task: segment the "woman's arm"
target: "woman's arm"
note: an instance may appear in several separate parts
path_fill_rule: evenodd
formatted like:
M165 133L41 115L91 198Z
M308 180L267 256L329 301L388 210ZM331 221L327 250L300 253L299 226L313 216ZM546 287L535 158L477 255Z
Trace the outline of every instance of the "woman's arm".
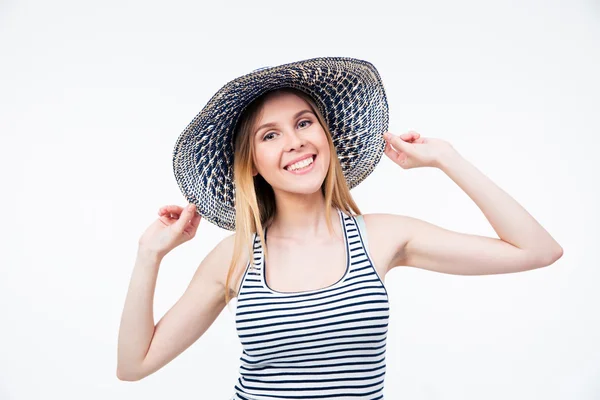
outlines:
M118 341L118 354L117 377L122 380L139 380L155 372L171 361L202 336L218 316L225 306L224 293L224 282L232 252L235 234L224 239L206 256L197 269L187 289L178 301L161 319L155 326L153 315L153 300L161 256L139 249L122 315Z
M437 156L430 166L436 166L449 176L479 207L498 235L499 239L450 231L418 219L404 216L383 215L371 218L373 224L392 233L388 243L393 247L394 255L390 268L399 265L408 265L453 274L477 275L484 274L496 274L528 270L552 264L562 256L563 249L541 225L516 201L464 158L450 146L440 146L444 151L430 151ZM402 142L397 145L410 157L415 146L418 152L420 143L411 144L407 146ZM431 148L436 145L436 139L425 139L423 145L430 143Z
M137 254L121 318L118 340L118 356L117 375L121 380L132 379L145 357L153 336L155 327L153 312L153 301L158 272L162 258L153 252L138 248Z
M455 182L477 205L490 223L500 239L539 260L543 263L552 263L562 256L563 249L543 227L514 199L465 159L457 151L452 151L441 156L439 168Z

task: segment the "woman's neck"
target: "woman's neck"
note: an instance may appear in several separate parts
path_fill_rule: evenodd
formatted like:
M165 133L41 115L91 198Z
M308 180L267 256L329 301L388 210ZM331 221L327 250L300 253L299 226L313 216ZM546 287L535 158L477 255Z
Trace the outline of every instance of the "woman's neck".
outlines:
M326 208L324 199L319 191L318 195L311 198L305 196L301 197L296 195L294 199L286 198L284 202L281 198L276 199L276 212L271 223L268 228L270 237L300 238L329 236L329 231L326 218ZM338 219L335 213L336 209L332 207L330 216L333 224Z

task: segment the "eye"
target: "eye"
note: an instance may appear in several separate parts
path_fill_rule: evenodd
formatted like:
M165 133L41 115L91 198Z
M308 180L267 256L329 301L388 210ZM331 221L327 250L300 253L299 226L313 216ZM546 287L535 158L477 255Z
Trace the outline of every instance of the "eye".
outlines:
M265 141L265 140L269 140L270 139L266 139L270 136L275 134L274 132L270 132L264 135L262 140Z
M313 121L306 119L308 120L303 120L298 123L301 124L304 122L310 123L309 124L309 126L312 122Z
M302 126L300 127L306 127L311 125L312 123L313 122L309 119L306 119L299 121L298 125L300 125L303 123L308 123L308 125ZM262 140L265 141L272 140L268 138L271 137L269 136L276 134L275 132L269 132L263 136Z

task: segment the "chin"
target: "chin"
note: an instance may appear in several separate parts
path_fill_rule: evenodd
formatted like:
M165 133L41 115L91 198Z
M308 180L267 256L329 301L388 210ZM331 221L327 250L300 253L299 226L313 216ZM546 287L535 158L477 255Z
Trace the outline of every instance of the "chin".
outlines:
M302 184L298 184L290 185L288 181L287 184L282 185L277 187L277 190L284 191L290 193L301 195L311 195L316 193L320 193L324 180L317 182L306 182Z

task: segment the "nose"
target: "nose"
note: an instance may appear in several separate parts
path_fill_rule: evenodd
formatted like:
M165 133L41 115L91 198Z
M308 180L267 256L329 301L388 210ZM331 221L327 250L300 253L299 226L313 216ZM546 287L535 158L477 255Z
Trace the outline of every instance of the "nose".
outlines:
M286 151L296 150L304 146L305 140L302 136L302 135L297 132L293 129L291 129L286 132L285 131L286 141L286 146L285 144Z

